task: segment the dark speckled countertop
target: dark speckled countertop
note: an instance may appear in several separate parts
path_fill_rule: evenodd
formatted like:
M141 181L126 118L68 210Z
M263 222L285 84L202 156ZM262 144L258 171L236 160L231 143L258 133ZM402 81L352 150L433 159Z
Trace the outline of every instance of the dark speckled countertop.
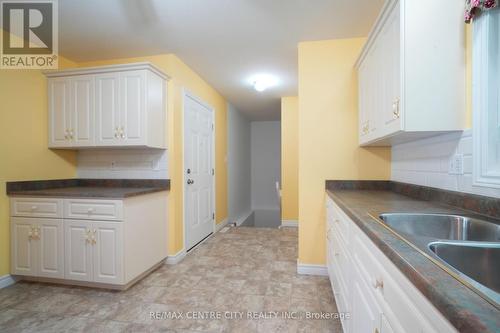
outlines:
M477 333L484 332L500 332L500 310L457 280L422 254L388 230L368 214L373 211L384 212L398 212L411 211L441 213L473 214L472 212L434 201L427 201L394 192L394 184L388 182L373 186L346 186L327 182L327 193L376 245L450 322L459 332ZM396 184L401 187L401 182Z
M11 182L7 182L7 195L12 196L51 197L93 198L120 199L162 191L170 189L170 180L157 180L145 179L133 180L129 179L125 180L115 179L64 179L62 180L51 180L33 181Z

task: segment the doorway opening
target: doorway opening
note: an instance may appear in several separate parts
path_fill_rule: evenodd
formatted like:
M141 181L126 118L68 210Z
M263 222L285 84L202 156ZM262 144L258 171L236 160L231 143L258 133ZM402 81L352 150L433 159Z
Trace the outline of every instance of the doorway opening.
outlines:
M277 228L281 225L281 219L280 198L277 188L281 182L281 121L253 121L251 124L251 181L252 209L253 213L249 219L242 224L245 226Z
M281 121L252 121L248 119L240 112L229 104L228 109L228 201L229 224L233 223L237 226L276 228L281 227L281 202L279 192L281 181Z

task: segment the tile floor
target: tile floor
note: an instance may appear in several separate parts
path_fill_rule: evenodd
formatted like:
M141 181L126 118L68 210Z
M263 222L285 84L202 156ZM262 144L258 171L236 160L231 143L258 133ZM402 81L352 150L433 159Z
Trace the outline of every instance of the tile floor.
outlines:
M340 323L337 319L324 320L314 319L260 318L248 319L247 312L273 311L277 312L290 311L297 315L304 315L306 311L315 313L324 312L332 313L337 311L328 279L323 277L303 276L296 275L297 241L297 230L293 228L275 229L247 228L231 228L227 233L218 233L194 250L178 265L162 266L130 289L123 292L45 284L21 282L0 291L0 332L251 332L341 332ZM221 319L186 318L190 313L212 311L214 315L222 315ZM243 319L225 318L227 312L243 313ZM182 319L165 318L166 314L182 313ZM151 312L159 313L157 319L151 319Z

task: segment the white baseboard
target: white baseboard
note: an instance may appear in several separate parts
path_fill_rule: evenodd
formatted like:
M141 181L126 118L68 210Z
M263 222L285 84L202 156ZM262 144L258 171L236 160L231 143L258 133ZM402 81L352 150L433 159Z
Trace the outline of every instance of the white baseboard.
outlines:
M298 220L281 220L281 227L298 227Z
M221 222L217 224L216 224L215 228L215 232L219 232L222 228L226 226L228 223L229 222L227 218L225 219Z
M174 255L170 255L165 259L165 263L169 265L174 265L179 263L185 258L186 254L186 253L185 249L183 249Z
M7 275L1 276L0 279L0 289L7 287L16 283L17 281L18 280L14 277L8 274Z
M297 273L300 275L311 275L324 276L328 276L328 270L326 266L325 265L311 264L302 264L298 262L297 263Z

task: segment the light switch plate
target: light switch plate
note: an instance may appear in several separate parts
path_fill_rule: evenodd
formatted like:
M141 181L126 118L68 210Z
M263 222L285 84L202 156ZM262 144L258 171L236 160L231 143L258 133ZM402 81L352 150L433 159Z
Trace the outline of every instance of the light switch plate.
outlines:
M449 165L449 174L454 175L463 175L464 173L464 161L463 154L455 154L455 155L451 157Z

